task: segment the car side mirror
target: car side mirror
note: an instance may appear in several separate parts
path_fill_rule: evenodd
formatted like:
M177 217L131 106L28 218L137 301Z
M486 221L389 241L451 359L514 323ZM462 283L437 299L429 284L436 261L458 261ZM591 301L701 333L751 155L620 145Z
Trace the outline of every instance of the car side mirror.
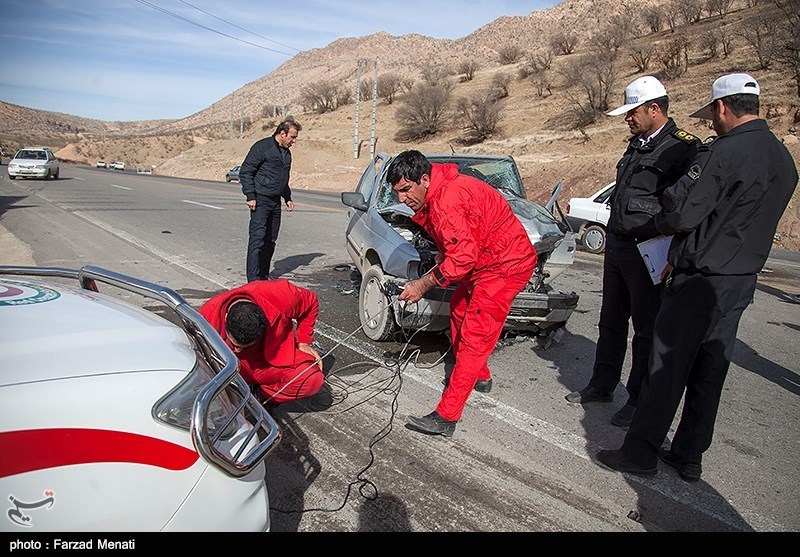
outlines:
M360 192L341 192L341 200L344 205L351 207L360 211L367 211L368 207L367 203L363 196Z

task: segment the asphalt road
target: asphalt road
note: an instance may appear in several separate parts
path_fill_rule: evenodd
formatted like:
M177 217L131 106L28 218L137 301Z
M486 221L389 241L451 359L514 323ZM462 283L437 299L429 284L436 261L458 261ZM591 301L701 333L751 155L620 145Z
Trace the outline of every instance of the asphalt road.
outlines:
M647 479L615 473L598 466L592 459L600 448L617 448L625 433L608 422L626 399L621 385L612 404L569 405L563 397L586 384L591 373L600 303L602 256L579 253L574 265L554 282L554 288L580 293L580 302L561 341L544 350L529 338L507 337L498 345L491 359L495 387L490 394L473 393L453 439L421 435L404 427L404 416L428 414L438 401L446 368L453 364L446 337L424 333L386 343L372 343L359 330L356 310L358 281L344 249L344 209L336 193L295 191L296 211L285 214L275 262L277 273L315 290L322 300L317 340L323 345L328 379L325 390L311 400L281 406L273 413L284 429L283 441L267 460L273 531L493 532L800 531L797 464L800 460L798 350L800 266L796 253L776 253L760 278L754 303L744 314L719 414L714 443L705 457L703 479L694 485L681 481L673 470L662 466L657 476ZM36 264L74 267L91 263L167 285L197 307L216 292L243 282L248 214L238 184L171 179L64 165L59 181L0 181L0 224L29 247Z

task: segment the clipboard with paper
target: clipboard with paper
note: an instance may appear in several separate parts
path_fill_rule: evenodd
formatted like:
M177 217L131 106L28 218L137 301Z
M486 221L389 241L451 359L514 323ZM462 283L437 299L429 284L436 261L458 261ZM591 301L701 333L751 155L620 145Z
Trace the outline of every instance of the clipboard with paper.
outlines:
M667 264L667 258L672 239L672 236L665 236L661 235L637 244L637 247L645 264L653 284L657 284L661 282L661 274Z

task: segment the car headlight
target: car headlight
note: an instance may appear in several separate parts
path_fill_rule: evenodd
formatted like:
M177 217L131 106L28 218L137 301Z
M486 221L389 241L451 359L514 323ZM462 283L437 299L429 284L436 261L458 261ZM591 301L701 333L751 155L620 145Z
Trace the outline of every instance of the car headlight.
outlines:
M214 374L204 359L198 358L194 368L187 378L156 403L153 409L153 414L156 419L171 426L190 431L194 403L201 389L211 381ZM236 414L239 401L230 400L231 391L225 391L212 401L208 415L208 425L209 432L213 437L219 428L223 427L229 416ZM232 421L223 433L223 439L232 435L246 422L241 415Z

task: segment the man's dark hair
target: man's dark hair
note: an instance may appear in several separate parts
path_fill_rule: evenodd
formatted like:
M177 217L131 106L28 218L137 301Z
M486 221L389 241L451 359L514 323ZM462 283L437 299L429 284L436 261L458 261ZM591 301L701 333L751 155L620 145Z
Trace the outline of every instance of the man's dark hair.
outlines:
M654 104L658 105L660 110L665 117L668 116L669 101L667 96L664 96L648 101L645 103L649 108L649 105Z
M302 131L302 127L299 122L296 121L292 118L288 118L279 123L273 135L273 137L278 135L282 131L288 134L292 128L296 129L298 132Z
M254 303L247 301L240 301L230 306L226 318L226 329L228 334L234 338L236 342L243 345L247 345L259 340L269 325L269 323L261 308Z
M744 115L758 115L759 113L760 104L759 95L749 94L734 94L720 99L736 117L740 117Z
M416 183L420 182L422 176L426 174L430 176L431 170L431 164L423 154L416 150L409 150L399 153L392 162L387 170L387 180L390 185L396 185L402 178Z

